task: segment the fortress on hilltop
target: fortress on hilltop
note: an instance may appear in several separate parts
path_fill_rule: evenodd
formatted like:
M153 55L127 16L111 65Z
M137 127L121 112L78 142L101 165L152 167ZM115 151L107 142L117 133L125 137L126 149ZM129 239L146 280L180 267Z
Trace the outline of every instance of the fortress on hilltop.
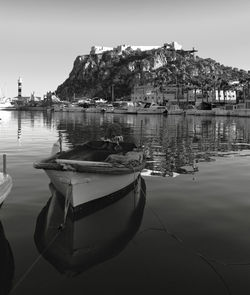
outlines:
M139 46L123 44L124 45L119 45L116 47L112 47L96 46L92 46L91 49L90 54L102 54L103 52L110 51L115 51L119 54L122 54L123 51L128 50L132 50L134 51L139 50L144 51L156 49L163 47L161 46ZM178 43L174 41L169 44L164 44L164 48L165 47L175 50L180 50L182 49L182 45L178 44Z

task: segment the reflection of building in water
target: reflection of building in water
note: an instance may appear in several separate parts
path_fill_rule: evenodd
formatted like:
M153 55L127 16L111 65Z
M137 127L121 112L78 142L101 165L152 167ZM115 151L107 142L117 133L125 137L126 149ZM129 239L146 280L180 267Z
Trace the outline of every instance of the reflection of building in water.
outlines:
M133 238L138 230L142 220L145 203L146 186L144 179L140 178L136 187L131 187L129 191L115 195L110 198L103 198L86 204L78 215L69 215L66 220L65 226L62 231L58 232L58 228L62 223L64 219L64 205L65 199L51 185L52 194L51 198L38 216L34 238L37 247L40 253L61 273L67 274L71 276L76 275L119 254Z
M207 117L183 117L177 120L171 116L166 119L159 137L156 136L151 142L147 141L151 152L151 160L156 161L151 164L151 169L166 171L183 172L182 167L188 165L192 168L195 160L200 161L212 161L211 156L222 151L230 151L240 147L243 148L243 145L235 144L235 142L249 141L250 132L246 132L246 128L239 126L239 122L243 122L239 119L236 120L237 124L233 123L234 119Z
M44 125L49 128L53 127L52 126L52 121L53 115L54 113L50 111L46 111L48 112L43 112L43 125Z
M107 124L112 123L119 123L122 128L122 133L126 141L130 141L133 134L133 127L126 123L126 119L121 119L122 116L109 116L105 116L98 114L91 113L87 114L83 114L81 113L77 114L73 114L64 112L60 113L55 113L53 118L56 125L57 130L64 130L64 137L67 144L71 146L77 144L82 143L86 141L93 140L100 140L104 135ZM125 123L121 123L121 121Z
M22 124L21 126L22 121L21 112L18 112L18 119L17 117L18 122L17 135L18 142L22 141L21 140L21 130Z
M58 130L65 130L65 141L72 145L89 140L100 139L103 135L104 125L111 122L119 123L122 127L122 129L125 140L134 141L137 146L141 142L148 147L152 160L157 162L148 168L157 168L165 170L176 169L185 165L193 165L194 157L201 161L209 161L211 152L216 153L222 151L228 151L243 148L243 143L250 143L250 126L248 118L238 118L198 116L169 116L167 117L159 115L124 115L110 114L102 115L102 119L100 122L100 115L92 114L82 114L78 117L74 119L64 114L62 118L57 126Z
M30 112L30 125L33 129L35 125L35 117L34 112Z

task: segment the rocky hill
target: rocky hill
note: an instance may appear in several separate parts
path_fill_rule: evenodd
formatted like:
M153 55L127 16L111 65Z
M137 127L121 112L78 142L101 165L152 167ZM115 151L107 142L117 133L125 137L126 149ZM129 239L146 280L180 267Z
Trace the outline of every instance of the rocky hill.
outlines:
M203 58L196 56L193 50L174 49L170 44L166 44L160 48L142 51L140 49L134 50L129 46L122 51L112 50L107 51L97 54L90 53L89 55L78 56L75 61L71 72L66 80L57 88L56 93L61 99L71 99L73 96L78 97L99 97L111 99L111 87L114 86L116 98L129 97L135 85L143 85L149 83L157 87L172 84L176 84L191 88L197 87L206 90L217 88L226 88L230 87L230 81L237 81L243 82L249 80L250 74L243 70L223 65L210 58Z

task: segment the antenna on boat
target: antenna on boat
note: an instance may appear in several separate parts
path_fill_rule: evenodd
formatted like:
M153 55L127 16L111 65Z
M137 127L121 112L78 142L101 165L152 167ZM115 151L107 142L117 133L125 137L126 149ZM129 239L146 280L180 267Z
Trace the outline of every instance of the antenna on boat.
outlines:
M143 124L143 120L141 120L140 129L140 147L142 147L142 130Z
M59 142L60 150L60 154L62 151L62 133L63 132L59 131Z

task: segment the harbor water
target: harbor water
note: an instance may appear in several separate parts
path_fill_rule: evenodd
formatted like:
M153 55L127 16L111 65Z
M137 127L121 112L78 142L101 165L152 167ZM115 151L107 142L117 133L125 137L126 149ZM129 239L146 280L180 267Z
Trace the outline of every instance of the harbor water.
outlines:
M0 225L1 273L0 294L91 294L210 294L250 294L250 193L250 118L228 117L140 115L102 114L5 111L0 111L0 156L7 154L7 173L13 178L13 188L0 209ZM63 219L62 196L54 189L44 171L32 168L35 161L49 156L53 145L58 139L60 131L63 139L63 149L67 149L88 140L95 140L103 136L106 125L113 122L121 124L124 140L143 144L147 148L148 154L147 169L135 188L119 198L117 202L93 208L87 208L83 217L77 220L67 220L64 228L60 227Z

